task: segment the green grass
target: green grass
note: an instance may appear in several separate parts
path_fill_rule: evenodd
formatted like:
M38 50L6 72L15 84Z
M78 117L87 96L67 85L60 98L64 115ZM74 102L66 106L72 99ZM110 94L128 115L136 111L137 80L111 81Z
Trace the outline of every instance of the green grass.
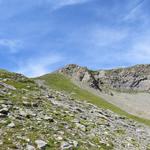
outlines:
M5 73L8 72L8 71L4 69L0 69L0 73L5 72Z
M77 99L80 100L84 100L104 109L108 109L120 115L126 116L126 117L134 120L145 124L150 126L150 120L141 118L130 114L126 112L114 105L91 93L85 90L80 88L72 83L70 79L62 75L57 73L52 73L54 74L48 74L40 77L37 79L41 79L46 81L45 83L50 87L57 90L62 91L69 92L67 93L72 93L72 97Z
M22 76L16 73L10 72L9 72L5 70L0 69L0 80L1 80L5 83L9 85L11 85L15 87L17 89L27 89L34 90L36 88L36 84L33 82L35 81L24 76ZM6 80L3 80L4 79Z

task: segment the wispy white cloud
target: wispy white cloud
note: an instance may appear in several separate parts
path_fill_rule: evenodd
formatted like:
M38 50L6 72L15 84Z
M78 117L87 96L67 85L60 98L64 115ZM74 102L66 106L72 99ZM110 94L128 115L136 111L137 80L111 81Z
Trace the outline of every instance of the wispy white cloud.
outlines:
M85 42L85 44L87 48L83 49L85 50L85 54L87 57L87 61L85 61L89 64L98 64L96 65L102 64L106 64L110 66L111 67L121 66L124 64L131 64L146 63L150 63L150 32L146 32L132 33L131 32L130 28L121 29L113 28L109 28L105 27L107 28L94 28L89 34L89 35L84 38L82 36L82 42Z
M131 8L126 14L123 18L124 21L131 20L140 19L138 18L143 18L144 17L144 13L143 15L141 8L145 1L146 0L138 0L135 5L134 4Z
M90 0L47 0L43 1L40 2L43 2L51 4L53 10L59 9L65 6L69 6L74 5L85 3L89 1L92 1Z
M64 58L61 56L57 54L49 54L45 56L41 56L30 59L28 59L24 61L19 63L18 61L19 67L17 68L19 68L16 72L24 74L30 77L35 77L40 76L49 72L51 72L50 68L52 64L53 65L57 63L60 63Z
M140 63L150 63L150 41L149 43L150 39L150 34L144 34L144 35L136 39L133 43L133 44L125 55L126 57L124 58L130 62L137 63L137 62Z
M100 48L102 46L109 46L116 43L121 41L126 38L128 34L128 30L124 30L113 28L115 29L111 28L94 28L92 32L91 31L90 36L91 40L90 40L93 44L94 45L98 48Z
M100 60L102 62L107 62L109 64L117 64L119 66L123 64L128 64L132 65L137 64L146 64L150 63L150 34L144 34L143 32L143 36L142 34L140 38L139 36L136 38L126 47L128 49L124 49L124 47L121 48L120 51L115 51L111 50L108 54L103 56Z
M10 4L14 5L14 4L18 5L19 4L23 4L20 6L23 10L24 7L31 8L28 6L32 6L41 5L39 6L43 5L47 5L47 4L53 9L57 9L61 8L65 6L69 6L74 5L81 4L85 3L89 1L93 1L91 0L32 0L32 3L30 0L26 0L18 1L20 0L15 0L12 2L10 1L9 3L9 0L0 0L0 4L4 3L5 4Z
M21 49L19 48L23 47L23 42L21 40L7 39L0 39L0 47L2 47L0 50L1 51L3 51L3 47L6 47L10 53L16 53Z

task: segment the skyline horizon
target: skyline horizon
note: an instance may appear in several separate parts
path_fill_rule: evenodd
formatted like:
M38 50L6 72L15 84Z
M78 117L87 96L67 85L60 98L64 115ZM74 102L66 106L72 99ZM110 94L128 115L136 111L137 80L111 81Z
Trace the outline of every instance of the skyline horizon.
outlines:
M57 71L70 65L76 65L80 67L86 68L93 71L102 71L100 70L104 71L102 70L106 71L113 70L121 69L125 69L132 68L137 66L150 65L150 63L146 63L148 64L136 64L127 66L123 66L110 68L98 68L96 69L88 68L88 66L84 66L77 64L66 64L62 66L57 68L54 70L53 70L50 72L45 73L38 76L29 76L24 74L20 72L17 72L5 69L6 68L0 68L0 70L2 70L15 73L21 74L25 76L30 78L34 78L39 77L44 75L53 73Z
M19 72L28 76L38 76L50 72L67 64L78 64L82 66L86 66L94 70L100 68L111 68L132 66L138 64L150 64L150 28L149 30L150 22L149 18L150 16L150 8L149 10L150 1L146 0L125 0L122 2L119 0L43 0L12 0L0 0L1 13L0 20L0 68L4 68L11 71Z

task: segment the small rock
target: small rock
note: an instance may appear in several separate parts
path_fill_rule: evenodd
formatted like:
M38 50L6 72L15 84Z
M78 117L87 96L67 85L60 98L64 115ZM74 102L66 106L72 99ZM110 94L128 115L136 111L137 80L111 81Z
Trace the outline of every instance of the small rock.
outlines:
M33 108L34 107L38 107L40 105L37 103L32 103Z
M35 119L38 121L42 121L42 118L38 117Z
M2 143L4 142L0 140L0 145L4 144Z
M8 107L6 104L2 104L1 107L6 108Z
M60 136L59 136L55 138L57 139L56 140L60 141L64 139Z
M110 95L113 96L115 95L111 92Z
M61 143L61 150L65 150L71 148L73 146L67 142L62 141L64 142Z
M1 113L0 114L0 118L6 117L6 115Z
M42 140L36 140L35 143L36 143L38 148L41 149L45 149L47 145L48 144L44 141Z
M76 141L74 141L72 142L74 147L76 148L78 146L78 142Z
M35 148L31 145L27 145L26 150L35 150Z
M12 128L16 127L15 126L15 124L13 122L9 124L8 123L7 127Z
M30 102L24 101L22 102L23 106L27 107L31 107L32 105Z
M3 114L7 115L9 111L9 109L7 108L2 108L0 111L1 114Z
M42 119L52 122L54 122L54 119L50 116L44 116L44 118Z
M22 117L27 117L28 114L24 111L20 110L22 111L19 111L19 115L24 116Z
M86 127L83 125L79 123L76 123L77 128L78 128L85 132L86 131Z
M32 87L28 85L27 88L31 88Z
M77 111L81 113L82 112L84 111L79 108L76 108Z
M49 98L54 98L54 96L50 95L46 96Z

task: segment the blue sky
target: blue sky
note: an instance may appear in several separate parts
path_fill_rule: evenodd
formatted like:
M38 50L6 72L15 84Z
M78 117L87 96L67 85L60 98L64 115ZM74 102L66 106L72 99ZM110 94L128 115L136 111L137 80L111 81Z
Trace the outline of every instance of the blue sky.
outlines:
M88 67L92 69L98 69L131 66L129 65L150 63L150 0L71 0L0 0L0 58L0 67L8 70L22 73L28 76L38 76L55 70L67 64L73 63Z

